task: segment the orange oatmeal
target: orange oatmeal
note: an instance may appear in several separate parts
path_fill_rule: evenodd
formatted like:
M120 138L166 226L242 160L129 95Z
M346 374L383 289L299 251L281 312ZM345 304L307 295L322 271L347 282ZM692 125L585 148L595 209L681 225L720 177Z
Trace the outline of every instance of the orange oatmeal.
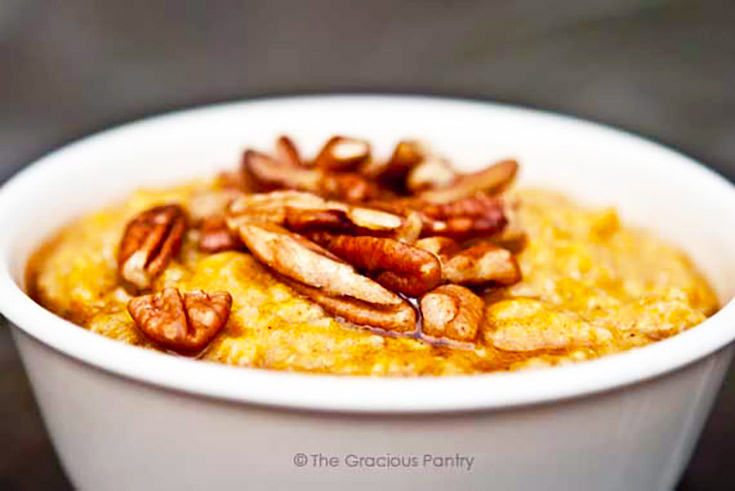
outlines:
M553 191L511 188L518 164L505 160L473 174L462 175L424 144L403 140L388 160L374 159L367 141L345 137L332 137L313 160L304 159L290 138L280 137L273 156L247 149L240 171L165 189L141 189L124 201L70 223L36 252L27 267L27 290L45 308L93 332L134 345L239 366L339 374L390 375L447 375L546 367L592 359L653 343L696 325L718 310L716 297L684 253L647 232L622 226L613 208L588 209Z

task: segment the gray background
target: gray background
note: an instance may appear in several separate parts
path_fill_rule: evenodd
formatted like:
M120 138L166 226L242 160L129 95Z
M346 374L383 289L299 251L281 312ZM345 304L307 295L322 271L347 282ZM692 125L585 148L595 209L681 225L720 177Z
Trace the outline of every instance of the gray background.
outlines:
M149 114L196 104L267 95L337 91L385 91L454 95L511 102L564 112L611 124L649 136L690 153L729 178L735 179L735 1L555 0L420 2L398 1L267 1L64 0L0 0L0 182L31 160L64 143L100 129ZM0 489L68 489L39 417L7 329L0 327ZM680 486L681 490L734 489L735 470L730 457L735 452L735 371L731 371L697 451Z

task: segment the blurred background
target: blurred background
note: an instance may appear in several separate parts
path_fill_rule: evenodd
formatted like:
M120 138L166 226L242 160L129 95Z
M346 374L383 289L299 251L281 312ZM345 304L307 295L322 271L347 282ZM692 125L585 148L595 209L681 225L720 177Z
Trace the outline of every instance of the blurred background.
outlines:
M0 0L0 183L38 156L88 133L157 112L227 100L296 93L375 92L439 94L509 102L567 113L621 127L683 150L734 181L735 177L735 0L666 0L373 1L95 0ZM7 329L0 326L0 490L70 490L45 433ZM735 369L730 374L679 490L733 489L735 471L730 456L735 453Z

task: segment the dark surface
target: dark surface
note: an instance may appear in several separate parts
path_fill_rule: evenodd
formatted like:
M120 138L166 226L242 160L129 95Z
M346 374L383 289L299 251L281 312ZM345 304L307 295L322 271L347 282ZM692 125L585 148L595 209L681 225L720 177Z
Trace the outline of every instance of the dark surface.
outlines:
M735 1L657 1L629 0L410 2L406 1L334 2L95 0L0 0L0 182L26 162L65 142L116 123L188 105L272 94L339 91L379 91L432 93L492 99L556 110L626 128L685 150L733 180L735 168ZM54 490L69 489L44 430L7 329L0 327L0 489ZM735 370L731 370L693 459L680 486L681 490L734 489L735 471L730 457L735 451Z

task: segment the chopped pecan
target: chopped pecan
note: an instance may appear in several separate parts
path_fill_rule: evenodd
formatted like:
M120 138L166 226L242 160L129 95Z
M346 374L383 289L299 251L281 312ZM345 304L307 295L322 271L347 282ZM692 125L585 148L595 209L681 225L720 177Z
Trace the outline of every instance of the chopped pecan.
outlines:
M335 136L330 138L319 153L314 161L315 166L327 171L352 172L356 170L365 163L369 161L371 154L370 144L364 140L340 136Z
M121 277L128 282L141 289L150 288L153 278L162 272L172 257L177 254L187 227L185 211L178 205L172 204L153 207L140 213L129 222L124 232L118 251L118 266Z
M436 156L431 156L420 163L411 169L406 178L406 185L409 191L416 193L436 188L446 187L453 183L457 178L458 174L452 167L447 160Z
M243 155L242 162L242 169L248 180L256 185L259 190L294 189L306 191L315 191L319 189L322 178L322 173L315 170L287 165L280 162L263 153L248 149Z
M406 140L398 143L390 159L385 161L373 161L362 168L362 173L371 179L375 180L381 184L402 193L406 191L406 179L411 169L422 161L428 154L428 150L425 145L417 141L411 140Z
M282 275L309 286L321 288L327 296L348 296L368 303L381 305L386 307L399 305L402 301L400 297L368 278L357 273L353 267L318 245L277 225L270 223L245 222L238 226L239 235L250 251L263 263Z
M363 202L379 198L385 194L378 185L358 173L323 173L317 187L314 191L318 193L326 198L342 200L350 202Z
M252 150L247 150L243 155L242 168L247 181L253 183L256 189L263 191L286 189L305 191L316 193L326 198L343 200L351 202L359 202L374 199L384 194L378 186L360 174L347 172L339 173L326 171L322 169L301 167L285 164L272 158L265 154Z
M198 243L199 248L205 252L213 253L231 250L243 249L244 245L237 234L230 230L227 224L224 216L212 216L205 219L201 225Z
M419 199L433 203L447 203L469 197L481 192L493 195L499 193L511 184L517 172L518 166L516 160L504 160L478 172L460 176L449 186L426 191L419 194Z
M417 297L436 287L441 282L441 264L433 254L400 241L388 238L361 236L334 235L322 232L310 235L312 239L340 258L355 266L358 270L368 272L377 282L393 291L397 291L406 295Z
M484 313L484 303L481 298L465 287L450 284L441 286L428 293L421 298L420 305L423 318L423 325L422 332L429 336L437 338L446 338L457 341L475 341Z
M225 325L229 316L232 303L232 296L226 292L216 292L209 294L199 291L185 293L183 298L176 288L166 288L160 293L136 297L129 301L128 306L129 313L143 333L155 342L169 349L183 353L195 353L206 347Z
M432 253L438 257L443 263L447 261L455 254L460 251L460 247L458 243L451 238L438 236L437 236L420 239L416 242L414 246Z
M424 217L424 226L422 236L446 236L458 239L464 239L473 237L493 235L501 231L508 222L504 211L503 204L500 200L480 193L451 202L440 204L431 204L423 207L421 211Z
M390 305L374 304L343 296L331 296L322 289L309 286L289 280L285 281L296 290L322 306L327 311L357 325L374 327L394 332L404 333L414 331L416 327L417 316L415 311L409 303L403 300L396 304Z
M292 167L302 167L307 165L302 159L295 143L287 136L281 136L276 140L275 149L276 159L286 165Z
M313 194L295 191L276 191L274 192L243 196L231 204L228 215L230 226L236 228L238 223L250 221L263 221L283 225L292 230L301 232L315 229L350 232L355 231L368 234L409 234L409 227L417 227L416 223L409 224L399 216L386 212L360 206L350 205L340 202L326 200Z
M508 286L521 280L521 272L518 264L511 252L488 242L484 242L463 250L453 256L443 264L443 273L446 279L452 283L476 285L493 282Z

